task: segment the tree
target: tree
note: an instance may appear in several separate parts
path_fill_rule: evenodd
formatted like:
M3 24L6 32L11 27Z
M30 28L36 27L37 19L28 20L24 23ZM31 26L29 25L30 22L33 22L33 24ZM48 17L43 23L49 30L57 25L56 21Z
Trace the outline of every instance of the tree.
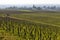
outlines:
M38 10L43 9L41 7L37 7Z
M36 8L35 4L34 6L33 4L33 8Z

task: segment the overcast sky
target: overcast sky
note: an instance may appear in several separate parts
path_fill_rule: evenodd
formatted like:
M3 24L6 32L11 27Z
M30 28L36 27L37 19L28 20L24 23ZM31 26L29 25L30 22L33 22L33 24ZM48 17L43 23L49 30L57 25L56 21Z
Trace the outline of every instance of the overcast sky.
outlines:
M14 5L19 4L23 5L21 4L60 4L60 0L0 0L0 5L10 4Z

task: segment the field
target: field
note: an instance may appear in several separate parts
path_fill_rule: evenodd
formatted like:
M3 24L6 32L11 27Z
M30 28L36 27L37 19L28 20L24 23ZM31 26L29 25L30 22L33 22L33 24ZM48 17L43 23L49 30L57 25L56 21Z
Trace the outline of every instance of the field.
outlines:
M60 40L60 12L46 11L21 11L17 10L19 11L13 10L0 10L0 40Z

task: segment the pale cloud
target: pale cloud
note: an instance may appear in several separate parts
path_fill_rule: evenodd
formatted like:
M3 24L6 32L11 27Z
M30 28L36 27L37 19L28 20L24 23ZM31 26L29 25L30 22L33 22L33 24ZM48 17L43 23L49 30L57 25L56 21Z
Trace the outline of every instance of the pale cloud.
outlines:
M60 4L60 0L0 0L0 4Z

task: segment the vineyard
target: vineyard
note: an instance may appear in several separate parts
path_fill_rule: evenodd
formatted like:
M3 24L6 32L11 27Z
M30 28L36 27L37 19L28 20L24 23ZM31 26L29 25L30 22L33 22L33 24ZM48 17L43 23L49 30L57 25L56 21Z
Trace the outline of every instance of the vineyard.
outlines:
M46 17L46 15L44 17L43 14L37 14L36 16L34 13L33 14L25 14L25 13L24 14L10 14L9 17L2 17L2 14L0 18L0 40L60 40L60 25L58 24L59 20L58 20L59 18L57 18L55 19L56 16L58 17L57 15L55 15L54 19L49 17L50 18L49 20L53 21L51 23L50 22L48 22L48 20L44 20L44 18L46 19L46 18L48 18L48 17ZM55 21L54 20L57 20L57 23L54 23ZM46 22L46 23L40 23L40 22ZM51 17L52 17L52 14ZM50 19L53 19L53 20ZM38 16L40 16L38 17ZM40 17L40 19L39 18ZM34 14L34 15L33 14ZM49 15L50 15L50 14ZM5 15L4 15L5 16ZM43 17L42 16L43 16ZM39 20L38 19L39 19ZM41 20L40 19L41 19ZM31 20L32 20L32 21ZM53 22L54 21L54 22ZM52 23L53 22L53 23ZM50 24L49 23L50 23Z

